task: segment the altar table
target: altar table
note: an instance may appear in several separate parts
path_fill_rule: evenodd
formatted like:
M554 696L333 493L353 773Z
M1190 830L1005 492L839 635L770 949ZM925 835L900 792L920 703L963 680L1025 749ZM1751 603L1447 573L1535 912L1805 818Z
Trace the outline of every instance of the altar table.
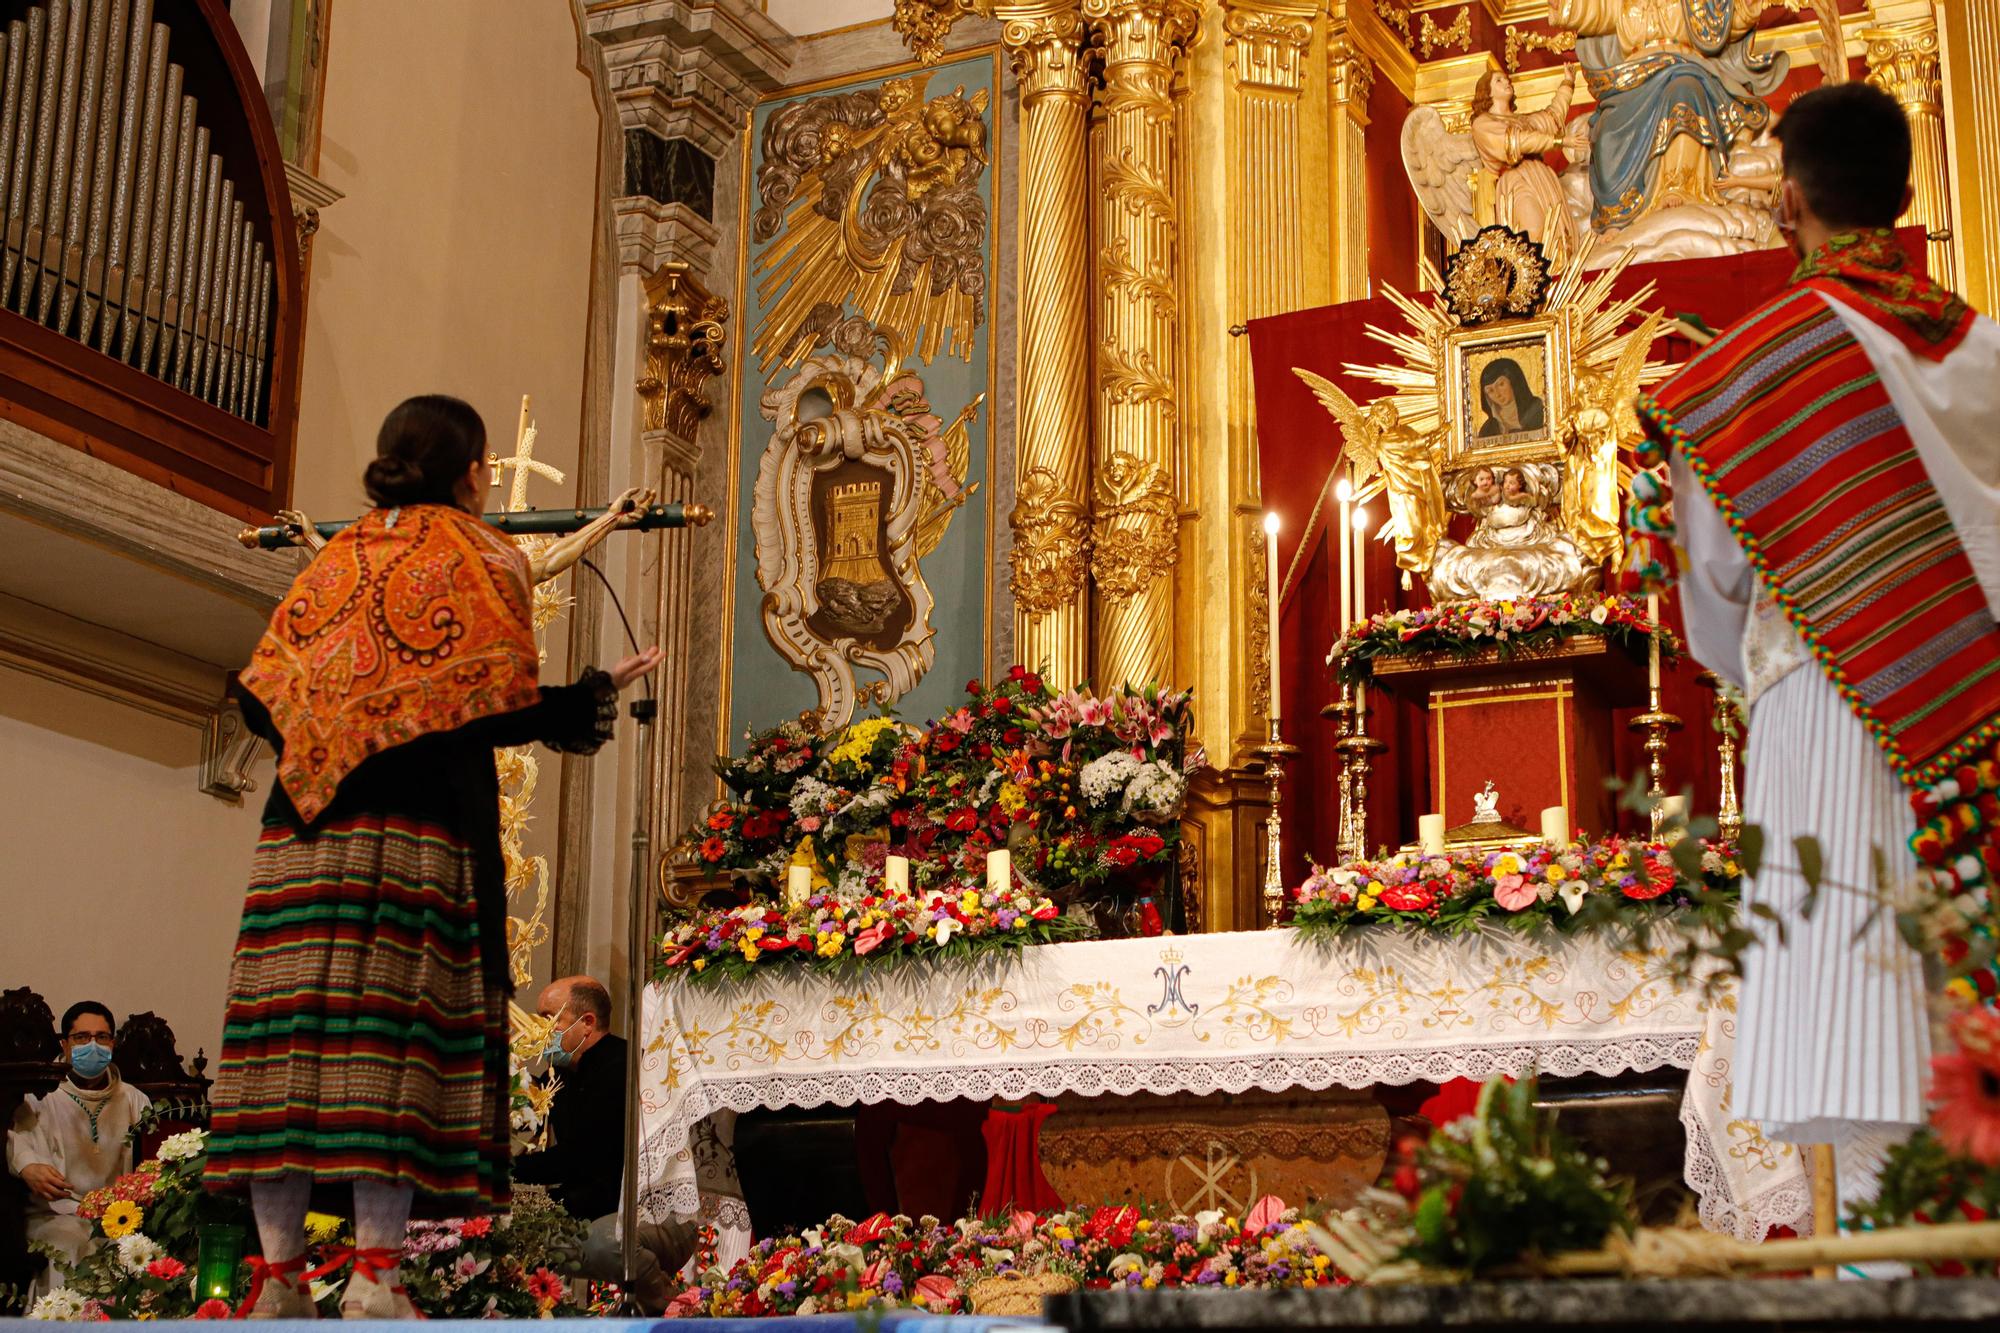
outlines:
M747 1243L748 1225L728 1148L734 1112L763 1108L1041 1096L1311 1090L1538 1073L1555 1077L1702 1066L1682 1115L1690 1129L1689 1174L1713 1226L1743 1233L1790 1220L1791 1200L1805 1197L1798 1160L1727 1120L1727 1064L1733 997L1711 1016L1698 990L1676 986L1663 955L1617 947L1602 936L1524 935L1495 927L1453 939L1361 928L1325 945L1303 943L1292 929L1038 946L987 964L854 969L836 974L777 966L747 981L703 985L688 977L647 988L642 1027L642 1208L648 1216L703 1216L719 1225L728 1251Z

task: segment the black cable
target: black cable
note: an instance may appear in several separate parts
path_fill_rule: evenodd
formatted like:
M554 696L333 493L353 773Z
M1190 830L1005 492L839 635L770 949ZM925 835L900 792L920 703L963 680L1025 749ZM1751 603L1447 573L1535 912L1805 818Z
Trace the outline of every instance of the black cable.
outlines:
M639 655L642 651L616 590L600 568L586 556L579 561L581 565L595 575L609 597L619 617L634 655ZM642 703L649 718L657 708L657 702L650 688L650 679L648 678L641 697L632 702L631 707L635 717L639 715Z

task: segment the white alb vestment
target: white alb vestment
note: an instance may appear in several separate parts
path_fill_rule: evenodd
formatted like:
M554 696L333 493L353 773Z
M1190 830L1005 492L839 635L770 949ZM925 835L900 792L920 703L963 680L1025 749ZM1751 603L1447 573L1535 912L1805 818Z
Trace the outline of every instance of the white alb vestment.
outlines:
M78 1197L112 1183L116 1177L134 1169L128 1133L151 1103L147 1095L123 1083L114 1067L110 1070L107 1087L95 1090L81 1089L67 1079L44 1097L28 1096L18 1110L7 1138L7 1165L16 1177L35 1164L55 1167ZM46 1200L31 1191L25 1219L28 1240L56 1249L73 1261L83 1255L93 1227L89 1220L77 1216L77 1199Z
M1893 909L1875 914L1876 852L1902 902L1915 892L1916 859L1907 844L1916 827L1908 789L1763 588L1734 536L1681 457L1674 456L1672 479L1676 525L1687 554L1681 605L1693 657L1743 689L1751 705L1745 754L1744 819L1763 830L1763 865L1746 890L1746 903L1767 903L1786 923L1782 945L1769 921L1751 921L1761 940L1745 957L1734 1066L1734 1114L1760 1123L1767 1136L1796 1143L1877 1144L1925 1121L1931 1038L1921 958L1900 939ZM1915 357L1894 335L1822 292L1871 360L1944 505L1990 605L2000 617L2000 327L1982 317L1944 361ZM1798 837L1813 837L1822 849L1822 889L1810 921L1799 916L1808 893L1793 842Z

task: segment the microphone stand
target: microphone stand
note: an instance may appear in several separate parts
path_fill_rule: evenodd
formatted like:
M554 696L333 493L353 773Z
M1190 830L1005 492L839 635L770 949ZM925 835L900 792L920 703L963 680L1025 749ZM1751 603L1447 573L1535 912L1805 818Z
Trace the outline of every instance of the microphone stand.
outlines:
M641 1114L638 1094L641 1063L642 998L651 951L647 921L650 898L648 889L651 842L652 795L651 766L658 701L650 696L633 700L628 707L638 727L635 815L632 837L627 931L628 963L626 1006L626 1110L620 1227L621 1261L627 1302L632 1300L636 1273Z

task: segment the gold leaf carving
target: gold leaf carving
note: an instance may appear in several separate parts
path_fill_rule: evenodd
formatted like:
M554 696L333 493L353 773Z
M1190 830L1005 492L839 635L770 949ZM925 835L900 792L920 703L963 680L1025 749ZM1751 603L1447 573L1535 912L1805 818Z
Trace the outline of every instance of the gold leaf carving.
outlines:
M1101 593L1115 600L1130 598L1147 589L1154 579L1171 574L1178 556L1178 511L1169 479L1163 469L1122 451L1115 453L1098 477L1092 572Z
M1071 604L1082 590L1089 560L1090 520L1086 505L1066 492L1058 476L1048 467L1031 468L1023 478L1011 517L1014 535L1011 586L1018 604L1031 614L1046 614Z

